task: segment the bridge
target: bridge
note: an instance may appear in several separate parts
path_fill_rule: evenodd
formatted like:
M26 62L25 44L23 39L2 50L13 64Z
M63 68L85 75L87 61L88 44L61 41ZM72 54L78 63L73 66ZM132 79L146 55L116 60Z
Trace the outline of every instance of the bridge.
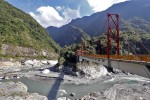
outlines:
M148 78L150 78L150 55L137 55L135 52L135 55L131 54L125 55L120 55L120 51L119 34L119 15L117 14L109 14L109 12L107 16L108 18L108 22L107 39L107 55L94 54L90 54L86 52L83 48L83 47L78 50L77 50L76 54L77 52L78 59L80 62L85 61L94 62L103 65L107 66L109 68L113 68L117 69L134 74ZM111 41L110 39L112 31L112 27L111 26L110 21L111 19L115 27L116 35L116 44L117 42L116 49L116 54L112 55L111 56L110 49ZM145 49L149 52L149 50L143 45Z

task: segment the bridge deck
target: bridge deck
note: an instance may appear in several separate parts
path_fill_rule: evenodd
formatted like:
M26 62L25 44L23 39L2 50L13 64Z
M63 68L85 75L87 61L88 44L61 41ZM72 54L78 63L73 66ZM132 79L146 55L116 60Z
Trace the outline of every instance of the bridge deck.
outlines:
M134 61L139 62L145 62L150 63L150 55L135 55L137 56L133 55L110 55L110 59L120 60L124 61L122 60L127 61L133 61L136 62ZM98 58L103 58L107 59L107 55L103 55L93 54L81 54L83 55L79 55L85 57Z

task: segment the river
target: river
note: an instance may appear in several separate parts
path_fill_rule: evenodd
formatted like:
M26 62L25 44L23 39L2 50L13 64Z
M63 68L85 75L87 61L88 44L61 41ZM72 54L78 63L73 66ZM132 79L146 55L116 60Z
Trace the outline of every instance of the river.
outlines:
M50 99L48 100L53 100L51 99L56 97L52 97L53 96L57 93L56 98L60 97L61 97L60 92L57 91L62 90L66 90L68 94L62 95L64 96L62 97L67 97L71 99L72 100L73 100L73 96L72 98L69 94L71 93L75 93L76 94L76 98L78 98L78 99L83 97L83 96L88 94L88 93L101 91L101 90L115 86L113 85L116 84L129 83L127 84L137 83L138 85L138 81L136 78L135 80L133 79L124 78L117 80L118 79L114 80L112 79L103 81L99 82L101 81L91 84L81 84L77 85L73 84L62 84L62 81L60 80L54 79L50 82L45 80L46 81L42 80L44 81L37 81L39 82L32 80L28 79L28 78L23 77L19 79L2 80L1 82L12 81L16 82L19 81L23 82L24 84L28 86L28 92L32 93L36 93L35 92L40 94L41 95L47 96Z

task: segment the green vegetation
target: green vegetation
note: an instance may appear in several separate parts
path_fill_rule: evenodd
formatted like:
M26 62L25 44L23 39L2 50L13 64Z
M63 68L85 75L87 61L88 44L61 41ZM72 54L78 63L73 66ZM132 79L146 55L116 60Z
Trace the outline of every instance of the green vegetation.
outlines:
M122 25L121 29L122 31L120 33L121 40L124 40L125 41L125 39L129 41L129 43L133 49L132 51L129 52L132 52L134 55L133 50L137 53L138 54L149 54L148 51L149 49L150 51L150 21L148 20L143 19L145 18L135 17L133 18L131 18L127 20L123 20L124 26ZM123 44L122 44L124 49L127 50L126 47L127 49L127 44L125 43ZM146 46L147 50L145 48ZM124 36L124 39L123 38Z
M31 16L16 8L9 4L5 1L4 0L0 0L0 13L1 11L0 18L0 46L1 48L2 44L7 44L16 46L20 46L25 47L32 48L38 51L44 50L50 52L58 52L60 48L60 46L56 44L48 34L45 29L34 20Z
M82 49L86 51L90 54L107 54L107 37L106 33L102 33L101 36L95 37L89 39L85 38L82 38L82 42L78 44L74 44L67 46L64 47L61 52L60 55L61 63L62 61L66 63L67 62L71 62L75 63L76 61L76 57L75 52L80 49ZM120 51L121 55L127 55L128 53L133 54L137 53L135 54L149 54L147 50L142 46L144 45L149 51L150 49L150 34L146 33L145 34L141 34L138 32L132 32L126 29L123 30L125 31L120 31ZM111 33L111 55L116 54L116 45L115 38ZM131 26L129 27L132 28L133 31L136 31L136 29ZM128 44L129 42L129 46Z
M76 57L75 53L78 48L78 45L76 44L71 44L73 45L66 46L61 50L60 54L59 63L62 64L68 64L68 62L76 63Z

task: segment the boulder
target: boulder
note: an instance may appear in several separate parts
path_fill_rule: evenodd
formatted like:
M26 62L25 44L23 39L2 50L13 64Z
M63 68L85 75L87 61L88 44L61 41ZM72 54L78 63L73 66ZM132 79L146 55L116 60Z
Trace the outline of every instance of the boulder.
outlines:
M30 93L17 93L19 94L15 93L14 94L7 96L0 96L0 100L47 100L49 99L45 96L42 96L36 93L28 94Z
M48 61L46 60L41 60L41 63L44 64L48 64Z
M33 66L34 64L32 60L26 60L24 63L25 66Z
M71 93L70 96L74 97L75 95L75 93Z
M33 61L33 65L36 66L41 66L43 64L41 62L35 59Z
M68 98L64 97L61 97L57 98L57 100L71 100Z
M59 93L61 95L67 94L67 91L65 90L61 90L60 88Z
M15 82L6 82L4 83L0 83L0 96L7 95L11 95L9 94L22 92L24 93L27 92L27 86L25 85L21 82L13 83Z
M15 83L10 81L11 82L0 82L0 100L48 100L46 96L42 96L37 93L31 93L31 94L27 92L27 86L22 83L23 82L19 82Z
M4 80L5 78L6 80L10 78L8 76L4 76Z
M48 54L44 51L42 51L42 54L45 58L47 55Z
M50 70L49 69L45 69L41 72L44 74L46 74L50 73Z
M53 66L57 64L58 62L58 60L48 60L48 64L52 65Z
M26 99L23 100L48 100L46 96L42 96L37 93L31 93L33 94L29 94Z
M89 65L87 64L83 65L85 64L81 65L78 67L82 72L84 76L88 79L92 79L107 75L108 73L107 69L102 65L90 64ZM80 75L82 75L81 72ZM81 66L81 67L80 68L80 66Z

